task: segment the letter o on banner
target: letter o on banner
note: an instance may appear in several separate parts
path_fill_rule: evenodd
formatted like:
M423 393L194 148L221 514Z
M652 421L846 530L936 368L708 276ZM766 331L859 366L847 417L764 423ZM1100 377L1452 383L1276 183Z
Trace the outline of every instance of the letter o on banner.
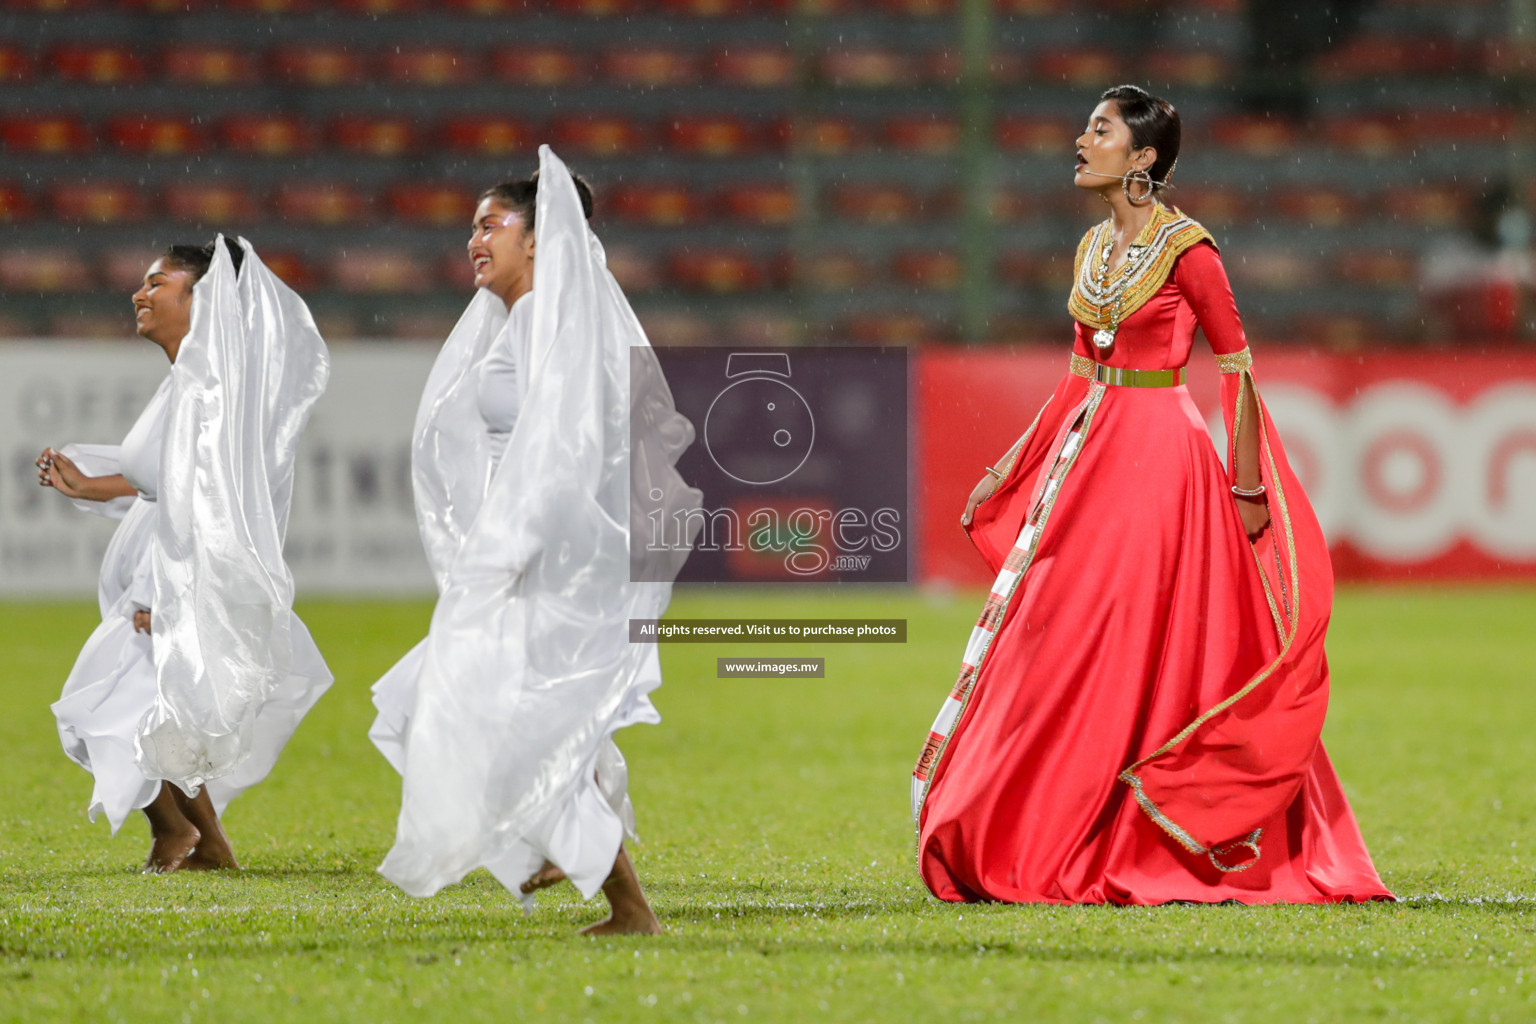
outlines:
M1467 412L1465 423L1466 458L1471 469L1474 488L1469 500L1468 528L1475 542L1493 555L1522 560L1536 559L1536 387L1524 383L1504 385L1486 390Z
M1421 561L1441 554L1455 541L1473 500L1462 442L1461 416L1442 392L1421 384L1396 382L1372 387L1355 402L1351 418L1351 460L1356 511L1350 537L1365 553L1388 560Z
M1338 416L1333 402L1328 396L1312 388L1294 385L1269 385L1262 396L1280 435L1287 459L1300 481L1328 540L1335 543L1349 526L1347 515L1349 492L1340 455L1341 441Z

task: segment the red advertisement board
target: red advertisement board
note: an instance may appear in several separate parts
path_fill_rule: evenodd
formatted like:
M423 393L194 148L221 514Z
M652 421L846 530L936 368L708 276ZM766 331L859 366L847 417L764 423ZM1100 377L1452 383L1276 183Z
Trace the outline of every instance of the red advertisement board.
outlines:
M1276 346L1255 355L1255 377L1332 545L1338 578L1358 580L1536 579L1536 353L1385 350L1350 355ZM983 585L989 580L958 524L964 501L983 473L1022 434L1066 371L1066 350L1033 348L1002 351L929 350L916 360L916 390L920 580ZM1215 362L1196 348L1188 387L1212 430L1220 432Z

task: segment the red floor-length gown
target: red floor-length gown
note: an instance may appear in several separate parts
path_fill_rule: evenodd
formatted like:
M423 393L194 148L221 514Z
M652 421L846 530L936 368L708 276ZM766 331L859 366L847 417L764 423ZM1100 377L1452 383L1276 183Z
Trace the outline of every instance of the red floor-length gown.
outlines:
M1169 901L1316 902L1388 898L1320 739L1329 681L1322 647L1332 602L1332 576L1326 544L1260 401L1261 463L1273 523L1255 545L1247 539L1222 461L1185 387L1118 385L1094 364L1092 317L1078 324L1071 368L1024 438L998 490L974 515L970 536L997 579L966 652L959 680L940 713L913 777L920 871L930 890L941 900L1153 904ZM1197 324L1218 356L1229 439L1253 381L1246 340L1219 254L1202 227L1161 207L1137 241L1162 261L1099 364L1133 370L1175 370L1187 364ZM1091 231L1079 251L1079 265L1093 257Z

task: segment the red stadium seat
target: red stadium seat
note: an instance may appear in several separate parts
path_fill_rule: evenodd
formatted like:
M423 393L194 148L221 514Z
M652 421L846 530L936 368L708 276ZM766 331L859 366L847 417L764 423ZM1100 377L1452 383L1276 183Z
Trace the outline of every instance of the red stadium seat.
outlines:
M716 52L710 61L714 78L723 84L759 88L781 88L790 86L795 82L796 67L793 52L786 47L750 47L722 49Z
M178 46L165 51L162 60L165 77L174 84L210 86L232 86L253 84L259 80L260 70L256 59L249 52L233 47L205 46Z
M835 330L836 335L856 344L873 345L918 346L947 338L948 333L934 321L920 313L902 312L891 312L853 316L842 322Z
M142 220L148 212L148 203L144 194L134 186L123 182L87 182L56 185L50 191L53 209L60 220L74 223L107 224L133 223Z
M494 50L490 57L492 74L500 80L517 84L544 87L564 86L586 81L591 75L590 62L587 57L562 48L533 46Z
M750 13L753 6L751 0L661 0L660 8L669 14L690 17L718 17L737 16Z
M10 224L30 219L34 213L34 206L28 194L17 185L9 183L0 183L0 224Z
M465 84L477 79L480 73L480 62L478 56L470 52L443 47L427 47L418 49L391 49L384 54L382 61L385 74L392 81L403 84L437 87Z
M306 224L332 225L361 220L370 213L371 203L349 183L300 182L285 184L277 190L275 198L276 209L281 219Z
M928 80L943 84L957 84L962 76L963 64L960 54L953 50L940 50L922 59L923 73ZM1027 76L1028 65L1023 55L1013 51L993 53L990 64L990 79L996 85L1014 85L1023 82Z
M893 15L912 17L934 17L953 14L956 7L956 0L876 0L875 7Z
M757 147L760 135L755 126L734 115L679 116L668 122L665 129L667 141L674 150L694 156L723 157L740 155Z
M999 283L1014 288L1029 289L1040 285L1042 258L1039 253L1029 250L1015 250L1002 253L997 261L996 272Z
M51 54L51 60L60 77L67 81L99 85L114 85L138 82L144 78L144 64L135 50L126 46L94 45L71 45L58 46Z
M607 204L618 219L656 226L675 226L699 222L707 212L697 190L684 184L647 183L620 186L610 193Z
M443 126L442 135L445 144L455 151L474 153L486 156L501 156L522 151L532 153L535 142L533 134L528 125L522 121L501 117L458 117L450 120Z
M77 292L93 290L97 286L91 269L78 253L67 249L49 248L42 249L0 248L0 290L13 293L24 292Z
M1283 118L1258 115L1229 115L1213 118L1210 129L1211 139L1216 145L1235 150L1251 156L1271 157L1281 155L1293 149L1298 139L1298 130L1293 123Z
M627 155L640 151L647 141L645 130L629 118L621 115L575 115L556 118L551 125L551 133L556 149L593 157L609 157Z
M285 46L274 50L271 59L274 73L281 79L293 84L314 87L330 87L358 84L368 77L367 63L361 56L341 46Z
M768 276L761 261L746 250L726 248L700 248L683 250L673 254L668 260L673 280L685 289L722 294L761 290L768 284Z
M660 262L652 248L620 244L606 248L607 267L627 295L653 291L663 284Z
M1218 52L1209 50L1171 51L1154 49L1147 56L1147 76L1153 80L1180 86L1211 88L1231 80L1234 70L1231 61Z
M169 14L180 15L200 11L209 7L215 0L117 0L115 6L119 9L135 13L164 15Z
M296 291L303 292L323 282L323 278L318 268L296 253L282 250L261 252L262 262L278 277Z
M526 13L531 0L447 0L445 6L452 10L472 16L495 17L506 15Z
M224 146L237 153L257 156L274 157L290 156L309 151L315 143L315 134L312 128L296 116L280 114L235 115L226 119L220 128Z
M1323 125L1323 136L1333 148L1365 156L1386 157L1401 151L1407 144L1408 131L1401 117L1393 114L1367 114L1354 112L1328 118Z
M917 62L911 55L884 48L866 48L830 51L822 55L817 61L817 68L821 77L831 85L845 87L878 88L910 85L916 73Z
M887 121L885 127L885 136L888 143L897 150L924 155L939 156L951 154L958 148L961 133L959 122L954 118L917 115L894 117Z
M801 122L787 121L782 123L776 134L781 140L788 141L792 138L797 146L814 155L825 156L845 155L863 147L868 141L862 128L851 119L834 116L816 116Z
M831 205L838 216L846 220L874 224L889 224L916 220L923 213L923 203L913 190L904 186L869 183L839 185L831 190Z
M136 247L109 250L100 259L100 277L106 289L131 295L138 290L150 265L158 258L159 254L154 248ZM120 331L126 328L129 321L123 316L119 326Z
M788 15L792 13L802 13L809 17L822 17L846 13L859 7L860 0L761 0L762 7L779 15Z
M475 211L475 191L457 185L422 183L405 183L390 187L386 192L386 204L397 219L411 223L442 227L462 227L467 233Z
M91 135L79 120L71 116L42 116L38 117L8 117L0 120L0 139L10 151L52 155L78 153L90 148L93 141Z
M793 256L790 262L790 279L799 281L812 291L827 293L847 292L868 284L875 277L867 259L857 252L841 249L817 250L807 257Z
M1329 82L1370 80L1397 75L1415 77L1452 74L1476 63L1476 56L1450 37L1432 37L1410 38L1364 35L1327 52L1317 59L1314 66L1319 78Z
M1045 154L1059 154L1065 159L1069 158L1080 129L1065 119L1027 115L1007 115L997 119L994 133L997 146L1006 152L1029 152Z
M1207 227L1222 228L1252 222L1256 201L1236 189L1204 186L1187 189L1180 187L1175 187L1169 195L1168 201Z
M1344 252L1337 257L1335 268L1337 276L1344 281L1352 284L1381 288L1404 288L1414 286L1419 278L1418 259L1414 253L1371 247L1366 249Z
M441 282L455 291L468 296L474 289L474 271L464 248L453 251L445 252L440 259L438 265Z
M205 225L218 229L231 225L249 223L260 215L260 208L250 189L242 185L217 182L194 182L171 185L163 193L163 204L170 217L181 222Z
M1004 223L1025 221L1035 213L1036 205L1028 190L1020 188L997 187L993 192L988 205L991 216L995 221Z
M645 332L654 345L665 346L703 345L718 342L719 336L716 326L709 318L681 310L648 310L640 319Z
M1101 89L1105 83L1117 81L1125 76L1120 58L1113 51L1088 47L1075 47L1067 49L1041 52L1034 60L1033 76L1039 80L1050 82L1063 82L1074 86Z
M368 16L385 16L416 12L422 7L420 0L335 0L338 8L350 14Z
M395 248L380 248L374 249L350 247L332 257L332 279L334 286L343 291L357 293L417 293L429 291L433 284L430 274L423 272L421 260L417 254L407 249Z
M1035 17L1062 13L1069 9L1069 0L994 0L995 11L1004 16Z
M357 155L383 157L398 157L412 152L419 147L414 119L402 116L355 116L338 118L332 125L332 137L337 145L344 150Z
M1227 265L1234 281L1252 287L1280 292L1290 292L1316 284L1320 268L1312 258L1292 250L1276 246L1252 249L1241 259Z
M790 224L795 220L798 210L797 198L794 190L787 184L775 182L771 183L732 185L720 194L719 205L722 214L732 220L748 223L771 226Z
M96 6L95 0L6 0L5 7L11 10L49 14L63 13L88 10Z
M187 117L145 116L117 116L108 121L106 128L107 137L122 151L153 156L183 156L199 152L204 148L204 133L202 128Z
M599 18L633 14L639 7L638 0L555 0L555 5L558 10L569 15Z
M1403 125L1408 138L1417 143L1445 143L1458 142L1500 145L1506 144L1515 126L1515 114L1510 108L1490 108L1476 109L1423 109L1403 118Z
M1340 190L1319 186L1302 186L1279 191L1271 200L1290 222L1319 227L1338 227L1351 222L1357 216L1357 204L1353 196Z
M769 347L778 348L808 343L806 326L801 317L775 310L752 309L731 318L725 337L729 344L746 347Z
M13 83L28 80L34 75L34 65L32 59L22 50L13 46L0 46L0 83L9 82Z
M959 256L953 252L925 248L900 251L893 260L892 268L897 278L913 287L926 290L952 291L958 287L962 276L962 265Z
M1416 184L1390 188L1384 191L1380 199L1381 208L1392 220L1400 220L1428 228L1450 228L1464 223L1472 207L1472 197L1466 188L1452 184Z
M603 77L617 84L645 87L680 86L697 81L699 73L696 59L690 54L663 48L614 50L602 56L599 63Z
M251 13L271 15L305 13L315 8L314 0L224 0L226 6L232 9Z

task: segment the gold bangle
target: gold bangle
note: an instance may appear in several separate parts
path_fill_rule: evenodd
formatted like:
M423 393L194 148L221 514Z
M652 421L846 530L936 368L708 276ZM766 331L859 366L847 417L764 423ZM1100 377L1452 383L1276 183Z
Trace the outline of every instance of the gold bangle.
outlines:
M990 466L985 467L985 471L999 480L1003 478L1006 474Z

